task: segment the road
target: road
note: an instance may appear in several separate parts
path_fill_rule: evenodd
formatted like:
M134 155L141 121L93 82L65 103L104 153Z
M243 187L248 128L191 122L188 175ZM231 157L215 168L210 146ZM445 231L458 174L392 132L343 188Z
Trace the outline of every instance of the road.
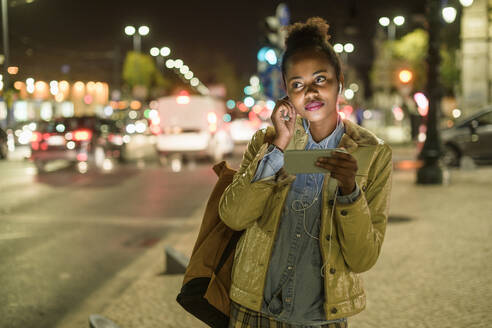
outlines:
M143 162L126 164L106 173L91 171L85 174L78 173L71 167L62 167L39 176L31 163L24 161L1 161L0 166L0 255L2 262L0 269L0 327L16 328L37 327L52 327L88 296L134 261L152 245L185 229L187 218L202 205L207 198L216 179L209 163L204 162L191 166L185 166L181 172L174 172L168 167L163 167L154 162L147 163ZM130 283L138 273L133 276L126 277ZM237 155L232 161L236 163L240 160Z

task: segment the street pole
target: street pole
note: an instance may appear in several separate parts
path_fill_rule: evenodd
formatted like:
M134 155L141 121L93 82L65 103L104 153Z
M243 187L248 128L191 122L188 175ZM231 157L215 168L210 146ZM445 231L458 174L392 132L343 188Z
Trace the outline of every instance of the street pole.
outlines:
M395 40L396 32L396 24L394 22L390 22L389 26L388 27L388 38L390 41L394 41Z
M2 0L2 18L3 40L4 57L3 68L3 98L7 108L7 127L12 123L12 113L9 104L10 101L7 101L7 96L10 83L9 78L8 68L10 63L9 44L8 33L8 5L7 0Z
M442 184L443 176L442 170L439 161L441 154L441 142L438 127L440 113L441 93L441 88L439 76L440 57L439 48L439 41L441 25L440 20L440 2L433 0L427 0L429 44L427 60L428 67L427 84L427 91L429 99L429 110L426 125L427 125L426 140L419 156L423 161L423 166L417 170L417 184Z
M138 52L139 54L141 51L141 37L139 33L137 32L136 32L133 37L134 45L134 51Z

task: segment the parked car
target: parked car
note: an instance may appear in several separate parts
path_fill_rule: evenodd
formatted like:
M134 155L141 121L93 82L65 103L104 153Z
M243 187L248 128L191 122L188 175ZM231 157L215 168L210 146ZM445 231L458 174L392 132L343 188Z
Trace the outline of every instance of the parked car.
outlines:
M453 127L442 131L441 136L444 147L443 163L449 166L459 166L462 156L470 156L477 164L488 163L492 162L492 108L487 108L464 119Z
M159 122L158 131L154 132L157 136L156 149L161 156L167 156L177 154L187 157L195 157L206 156L216 161L222 160L224 156L233 152L234 148L234 143L226 124L223 119L226 112L225 103L221 100L212 96L190 95L187 93L182 93L176 97L174 96L169 96L158 99L158 113L157 122Z
M242 143L248 143L259 128L248 119L235 119L230 124L230 133L232 138L234 142L239 144Z
M37 122L35 131L33 131L31 139L31 159L35 164L39 171L43 171L46 163L50 161L62 159L75 163L85 162L98 168L103 168L106 159L110 159L121 160L124 149L123 135L122 130L115 121L100 118L93 116L87 116L83 117L78 117L58 119L48 122Z
M8 145L7 141L8 141L7 133L1 128L0 129L0 159L6 159L8 155Z

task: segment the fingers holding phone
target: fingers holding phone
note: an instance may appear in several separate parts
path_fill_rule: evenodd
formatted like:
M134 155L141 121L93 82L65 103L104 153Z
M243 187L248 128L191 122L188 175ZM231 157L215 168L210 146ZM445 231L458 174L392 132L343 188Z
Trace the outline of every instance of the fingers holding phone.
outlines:
M347 152L334 151L330 157L321 157L317 159L316 165L330 171L330 175L334 178L339 181L339 185L342 195L350 194L355 188L355 179L358 168L356 159L352 155Z

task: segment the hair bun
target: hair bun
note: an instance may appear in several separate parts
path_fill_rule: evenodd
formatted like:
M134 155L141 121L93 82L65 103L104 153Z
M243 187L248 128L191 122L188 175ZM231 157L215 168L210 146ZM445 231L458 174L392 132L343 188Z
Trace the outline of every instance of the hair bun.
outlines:
M304 23L299 22L289 26L287 29L287 36L285 42L286 48L295 48L301 45L313 43L313 44L328 43L328 41L331 37L328 33L329 28L329 24L323 19L319 17L311 17Z

